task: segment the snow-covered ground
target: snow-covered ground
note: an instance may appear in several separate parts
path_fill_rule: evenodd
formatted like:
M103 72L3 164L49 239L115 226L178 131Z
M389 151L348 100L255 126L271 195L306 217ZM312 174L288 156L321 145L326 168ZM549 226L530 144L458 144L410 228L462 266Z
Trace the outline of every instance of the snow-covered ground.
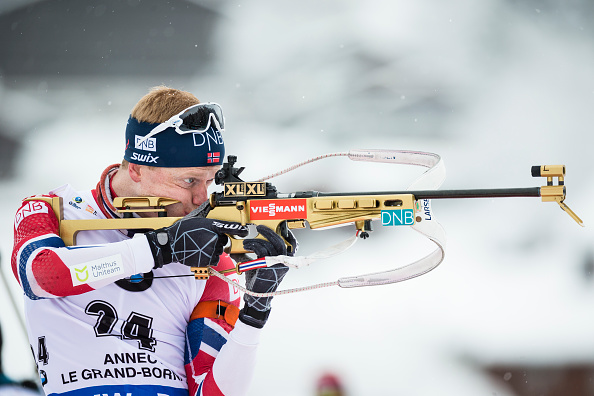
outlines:
M485 365L510 363L552 365L594 362L594 279L592 272L594 212L589 199L594 193L594 178L588 166L594 120L594 37L590 28L564 14L553 8L518 9L505 2L490 0L480 2L385 1L269 2L258 0L243 4L227 3L220 8L225 15L216 34L218 45L217 65L203 75L199 69L191 80L137 78L103 80L47 79L42 83L22 81L0 88L0 120L20 137L23 147L16 179L0 182L0 249L3 273L11 282L10 294L21 301L9 269L12 240L12 219L21 199L68 182L81 189L93 187L104 166L120 161L123 151L123 129L130 109L150 86L166 83L195 92L201 100L221 102L227 115L227 152L238 155L246 179L257 178L313 156L356 148L384 148L429 151L442 155L449 174L442 188L538 187L544 182L529 175L532 164L566 164L567 204L586 222L582 229L554 203L541 203L535 198L433 201L433 211L449 235L446 257L441 266L425 276L399 284L369 288L343 289L336 287L277 297L261 348L251 395L308 395L319 372L328 368L343 376L349 395L512 394L510 390L486 377L480 369ZM432 245L410 229L387 229L375 224L375 233L341 256L289 274L282 287L301 286L403 265L427 251ZM357 163L339 157L319 162L277 179L276 186L283 192L308 189L329 191L402 190L421 172L413 167ZM27 342L8 303L8 291L0 285L1 321L5 335L4 359L6 372L17 379L35 375ZM297 230L304 254L347 238L350 228L324 231Z

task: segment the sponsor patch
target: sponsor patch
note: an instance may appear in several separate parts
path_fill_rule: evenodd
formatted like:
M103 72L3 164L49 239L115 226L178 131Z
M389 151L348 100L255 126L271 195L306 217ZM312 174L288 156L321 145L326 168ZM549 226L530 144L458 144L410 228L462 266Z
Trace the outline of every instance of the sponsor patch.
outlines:
M70 205L75 208L80 210L81 209L83 208L74 202L75 201L70 200L69 202L69 206Z
M248 228L239 224L234 223L228 224L230 223L223 223L213 220L213 225L217 227L222 229L233 230L248 230Z
M89 205L88 204L85 210L90 213L96 216L97 216L97 212L94 208Z
M199 147L206 145L208 147L208 151L211 151L212 149L211 143L216 147L223 144L223 139L220 131L211 128L204 132L196 132L192 134L193 138L194 146Z
M141 161L139 162L153 163L157 164L157 160L160 156L154 156L150 153L146 154L140 154L134 151L130 159L134 160Z
M226 197L239 196L266 196L266 182L231 182L224 184L224 194Z
M23 219L31 215L39 213L48 213L48 208L46 204L40 201L28 201L23 207L18 210L15 216L15 227L17 228Z
M135 148L140 150L156 152L157 148L156 143L156 138L150 138L144 139L144 136L135 135Z
M414 211L411 209L400 209L396 210L381 210L381 216L382 226L394 226L413 225L415 222L414 215Z
M122 278L124 271L124 266L121 254L114 255L83 263L70 267L71 277L73 286L75 286L107 278L116 277Z
M250 219L253 220L289 219L307 219L307 199L289 199L285 200L281 199L279 200L250 200Z
M422 199L415 202L415 214L418 222L423 220L427 221L432 220L432 212L431 207L430 200L426 199Z

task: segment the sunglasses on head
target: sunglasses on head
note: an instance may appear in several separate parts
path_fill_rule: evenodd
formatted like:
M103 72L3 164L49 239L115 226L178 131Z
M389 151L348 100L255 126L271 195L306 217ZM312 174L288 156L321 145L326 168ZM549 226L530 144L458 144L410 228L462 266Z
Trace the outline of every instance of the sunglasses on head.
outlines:
M203 103L192 106L175 115L168 120L158 125L141 140L145 140L171 127L175 129L178 134L182 135L188 133L204 133L212 127L216 129L220 132L224 132L224 119L221 107L216 103L208 102L210 103Z

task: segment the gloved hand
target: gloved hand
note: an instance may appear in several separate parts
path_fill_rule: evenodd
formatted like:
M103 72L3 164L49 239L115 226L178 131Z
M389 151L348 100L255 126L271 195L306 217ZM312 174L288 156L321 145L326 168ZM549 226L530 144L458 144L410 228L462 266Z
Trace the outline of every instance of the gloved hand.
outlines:
M270 267L262 268L245 272L246 288L251 291L259 293L266 293L276 291L280 283L286 274L289 268L281 264L276 264ZM259 233L268 240L256 239L246 239L243 243L244 249L253 251L259 258L267 256L287 255L287 248L283 239L271 229L260 224L256 228ZM246 293L244 296L244 306L240 312L239 319L243 322L251 326L258 328L262 328L268 319L272 297L255 297ZM293 256L298 248L298 243L293 234L289 230L289 237L287 241L294 248L288 255Z
M243 237L248 236L248 227L237 223L198 217L193 212L172 225L167 227L145 233L155 261L154 268L159 268L166 264L177 262L193 267L203 267L216 265L228 241L227 234Z

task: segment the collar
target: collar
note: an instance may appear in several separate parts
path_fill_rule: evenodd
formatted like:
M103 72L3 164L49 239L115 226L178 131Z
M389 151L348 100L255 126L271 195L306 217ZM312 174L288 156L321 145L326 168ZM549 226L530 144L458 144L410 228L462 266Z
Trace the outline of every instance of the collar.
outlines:
M120 164L113 164L106 168L101 175L94 194L100 209L107 218L121 218L122 216L118 214L116 209L113 205L113 200L116 196L116 195L112 188L111 183L113 177L120 167Z

